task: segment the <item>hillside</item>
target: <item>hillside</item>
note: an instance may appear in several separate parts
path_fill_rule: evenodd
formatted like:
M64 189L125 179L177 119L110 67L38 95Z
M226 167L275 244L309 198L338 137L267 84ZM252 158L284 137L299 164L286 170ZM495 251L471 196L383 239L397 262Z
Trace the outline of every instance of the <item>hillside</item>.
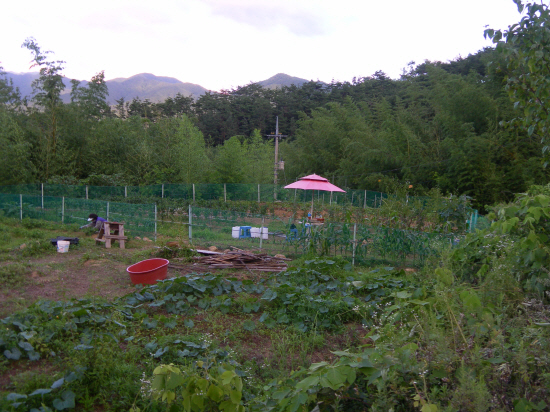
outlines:
M179 93L185 96L191 96L196 99L201 95L205 93L207 89L199 85L186 82L182 82L174 78L158 76L148 73L141 73L128 78L118 78L106 81L109 91L109 99L112 103L122 97L127 101L131 100L136 97L138 97L143 100L148 99L153 102L160 102Z
M192 96L195 100L205 93L207 89L199 85L187 82L183 82L175 78L169 77L159 76L149 73L142 73L126 78L117 78L106 81L109 91L108 104L115 104L121 97L126 101L130 101L134 98L138 97L142 100L147 99L152 102L160 102L179 93L185 96ZM12 79L15 86L19 88L22 96L30 96L32 93L32 83L38 76L38 72L19 73L7 72L7 77ZM282 72L265 80L257 82L264 87L272 89L293 84L299 86L307 82L307 80L287 75ZM70 102L71 80L65 77L64 81L66 88L62 94L62 98L65 103ZM82 81L81 85L85 85L87 81Z
M279 73L266 80L257 83L262 86L269 89L280 88L284 86L288 86L295 85L299 87L303 84L308 82L308 80L296 77L290 76L283 73Z

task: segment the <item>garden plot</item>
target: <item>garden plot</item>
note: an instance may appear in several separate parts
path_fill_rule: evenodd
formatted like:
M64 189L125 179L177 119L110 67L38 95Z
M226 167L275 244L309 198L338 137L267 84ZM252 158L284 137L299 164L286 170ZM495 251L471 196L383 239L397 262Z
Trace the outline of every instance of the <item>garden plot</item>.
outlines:
M513 410L515 405L523 405L524 410L544 410L548 397L549 307L516 286L517 253L506 259L497 254L498 264L489 274L461 265L466 256L476 260L479 253L502 253L504 243L479 232L459 243L449 256L435 257L426 268L411 272L389 266L355 267L341 257L319 257L312 253L289 263L285 272L267 273L224 269L211 273L197 270L184 251L132 240L127 250L107 250L82 234L82 244L61 256L47 242L54 235L75 235L31 222L15 223L0 219L0 237L8 242L0 250L0 276L11 292L20 293L23 299L4 300L8 305L0 327L0 410L26 411L30 410L139 411L191 410L196 411L271 411L396 410ZM128 279L116 278L126 266L153 255L177 262L179 275L145 287L131 287ZM45 300L30 291L41 289L59 297ZM465 281L469 275L477 282L472 286ZM86 274L93 282L80 284ZM509 307L522 307L519 315ZM116 281L128 283L116 289Z

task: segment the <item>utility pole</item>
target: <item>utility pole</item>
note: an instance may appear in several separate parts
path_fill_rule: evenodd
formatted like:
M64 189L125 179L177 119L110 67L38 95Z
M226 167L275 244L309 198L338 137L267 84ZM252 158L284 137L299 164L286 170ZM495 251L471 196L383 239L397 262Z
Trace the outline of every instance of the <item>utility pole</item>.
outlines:
M278 175L278 171L281 167L278 161L278 146L279 138L286 137L288 136L279 134L278 119L278 115L276 118L276 131L274 135L267 135L267 137L274 137L275 139L275 150L274 173L274 201L278 200L277 199L277 193Z

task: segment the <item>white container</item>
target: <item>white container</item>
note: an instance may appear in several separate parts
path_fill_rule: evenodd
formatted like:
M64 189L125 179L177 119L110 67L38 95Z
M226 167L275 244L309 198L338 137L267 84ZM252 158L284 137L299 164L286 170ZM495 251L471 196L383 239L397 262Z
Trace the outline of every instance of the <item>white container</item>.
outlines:
M240 233L240 226L235 226L237 227L232 227L232 238L237 238L238 240Z
M69 249L70 241L64 241L61 240L57 241L57 249L58 253L67 253Z
M253 238L259 238L260 236L260 228L254 227L253 226L250 230L251 236Z
M260 234L261 232L261 238L264 239L268 239L268 228L266 227L261 227L260 230L261 228Z

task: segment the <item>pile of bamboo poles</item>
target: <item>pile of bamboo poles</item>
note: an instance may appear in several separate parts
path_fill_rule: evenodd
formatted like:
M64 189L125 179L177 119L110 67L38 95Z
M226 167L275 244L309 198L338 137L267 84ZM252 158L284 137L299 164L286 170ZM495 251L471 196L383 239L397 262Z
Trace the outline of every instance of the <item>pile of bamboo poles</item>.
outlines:
M278 272L286 270L287 266L286 261L292 260L282 257L274 257L263 253L261 254L255 254L234 247L233 250L227 253L196 257L194 258L200 265L204 265L213 268L237 268L247 269L250 271L273 272Z

